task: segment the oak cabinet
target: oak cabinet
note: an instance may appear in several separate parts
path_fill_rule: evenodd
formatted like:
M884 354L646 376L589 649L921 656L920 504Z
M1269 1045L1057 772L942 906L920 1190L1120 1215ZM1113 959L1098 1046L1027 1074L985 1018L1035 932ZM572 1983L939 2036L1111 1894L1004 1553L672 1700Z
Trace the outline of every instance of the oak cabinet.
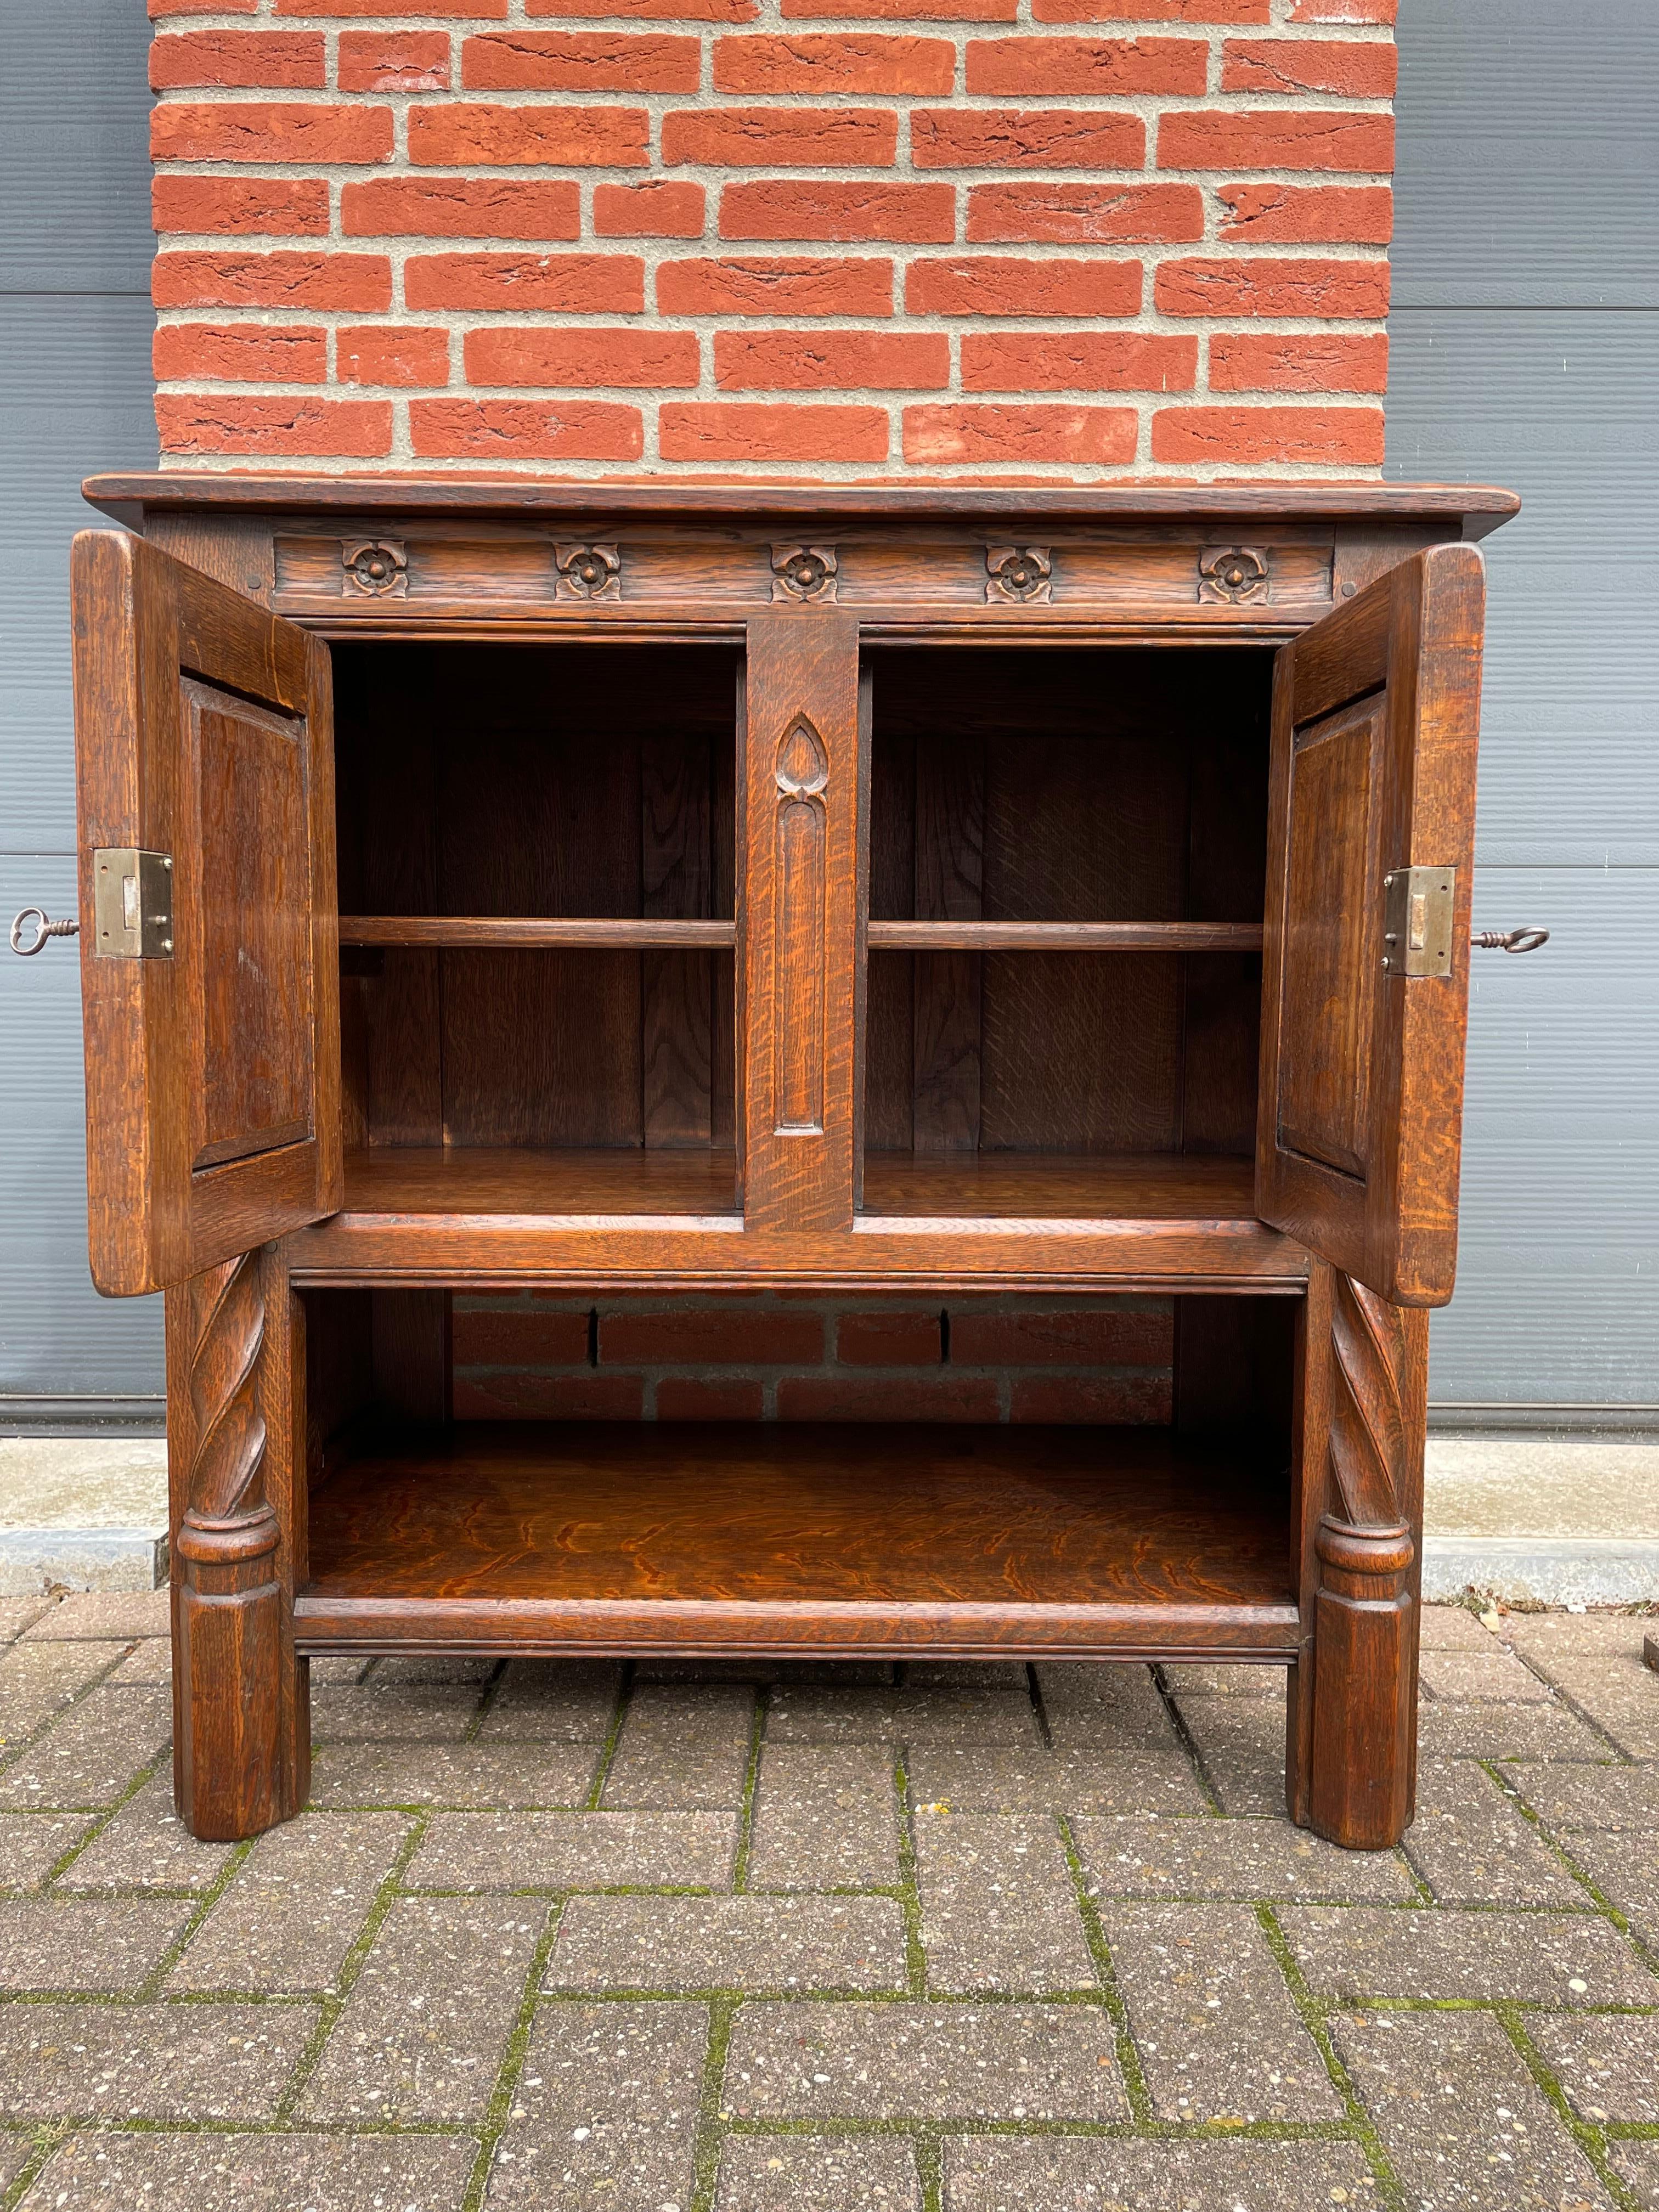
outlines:
M246 1836L305 1802L310 1656L402 1650L1242 1659L1288 1669L1287 1790L1294 1817L1351 1845L1392 1842L1411 1814L1426 1312L1452 1291L1482 600L1478 535L1514 509L1505 493L1357 484L1012 492L708 489L155 476L92 480L88 495L143 535L86 532L73 556L92 1266L109 1294L167 1291L180 1811L198 1834ZM751 1288L1169 1298L1175 1373L1167 1418L1133 1426L461 1422L452 1418L451 1296L512 1285L590 1292Z

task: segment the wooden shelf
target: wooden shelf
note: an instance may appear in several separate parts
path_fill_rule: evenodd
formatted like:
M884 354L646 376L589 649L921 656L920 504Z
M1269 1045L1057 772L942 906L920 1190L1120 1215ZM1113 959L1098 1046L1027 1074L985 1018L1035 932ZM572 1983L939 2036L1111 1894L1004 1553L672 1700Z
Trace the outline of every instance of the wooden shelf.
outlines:
M869 950L926 951L963 950L993 951L1094 952L1097 951L1249 952L1261 950L1264 933L1261 925L1198 922L1133 923L1020 922L872 921L866 925Z
M477 949L554 947L600 949L732 950L736 940L736 924L730 921L706 920L682 921L626 918L526 918L351 915L340 917L339 935L342 945Z
M481 1645L552 1650L787 1651L808 1644L818 1657L880 1648L986 1653L1227 1651L1288 1658L1297 1648L1286 1484L1246 1453L1185 1449L1164 1429L614 1424L471 1425L367 1437L313 1487L309 1510L310 1575L295 1603L301 1650Z
M1134 1155L870 1152L865 1158L864 1213L901 1218L1061 1218L1071 1220L1182 1220L1201 1223L1255 1219L1254 1162L1247 1157L1165 1154Z
M736 1212L736 1158L732 1149L534 1149L510 1147L379 1147L345 1155L345 1213L375 1216L702 1216Z

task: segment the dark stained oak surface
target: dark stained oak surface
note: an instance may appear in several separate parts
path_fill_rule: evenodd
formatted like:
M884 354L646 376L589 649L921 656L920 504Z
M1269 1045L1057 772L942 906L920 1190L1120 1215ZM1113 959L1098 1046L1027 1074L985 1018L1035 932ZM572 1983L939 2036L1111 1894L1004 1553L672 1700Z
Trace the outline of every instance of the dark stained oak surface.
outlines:
M1260 951L1263 937L1262 925L1200 922L1025 922L872 921L867 927L867 943L872 950L951 950L1075 951Z
M612 918L537 918L465 916L343 915L340 926L341 944L364 946L534 947L542 946L636 949L732 950L736 941L736 925L730 921Z
M1231 1459L1181 1450L1164 1430L906 1425L614 1424L467 1425L367 1443L313 1487L310 1510L310 1597L672 1601L1080 1606L1098 1602L1249 1607L1290 1604L1288 1509L1283 1482Z
M701 1215L735 1212L735 1155L730 1148L641 1148L385 1147L355 1152L346 1156L346 1212L387 1215L410 1214L606 1216L617 1214Z
M882 1152L866 1154L864 1191L865 1213L911 1218L933 1216L1218 1221L1255 1218L1252 1161L1237 1156Z

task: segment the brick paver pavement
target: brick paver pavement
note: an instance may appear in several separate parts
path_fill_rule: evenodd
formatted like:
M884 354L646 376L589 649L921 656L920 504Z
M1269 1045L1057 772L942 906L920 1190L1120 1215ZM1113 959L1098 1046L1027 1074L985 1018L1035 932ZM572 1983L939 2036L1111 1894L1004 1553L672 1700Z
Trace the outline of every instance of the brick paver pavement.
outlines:
M1659 1688L1638 1616L1426 1617L1420 1818L1398 1853L1347 1855L1291 1828L1278 1810L1281 1682L1243 1668L651 1666L433 1659L318 1665L314 1809L246 1848L194 1844L170 1815L161 1599L0 1600L0 2212L1309 2212L1343 2204L1391 2212L1659 2212Z

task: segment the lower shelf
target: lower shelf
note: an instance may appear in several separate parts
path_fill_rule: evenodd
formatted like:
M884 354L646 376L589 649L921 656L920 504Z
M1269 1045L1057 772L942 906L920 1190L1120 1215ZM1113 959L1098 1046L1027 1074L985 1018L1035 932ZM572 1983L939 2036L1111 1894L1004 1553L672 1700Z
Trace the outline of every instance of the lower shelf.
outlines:
M1297 1632L1285 1482L1235 1455L1194 1451L1163 1430L909 1425L590 1424L475 1426L362 1437L313 1490L309 1579L296 1599L296 1631L302 1652L434 1648L563 1651L841 1654L945 1650L961 1656L1292 1656Z

